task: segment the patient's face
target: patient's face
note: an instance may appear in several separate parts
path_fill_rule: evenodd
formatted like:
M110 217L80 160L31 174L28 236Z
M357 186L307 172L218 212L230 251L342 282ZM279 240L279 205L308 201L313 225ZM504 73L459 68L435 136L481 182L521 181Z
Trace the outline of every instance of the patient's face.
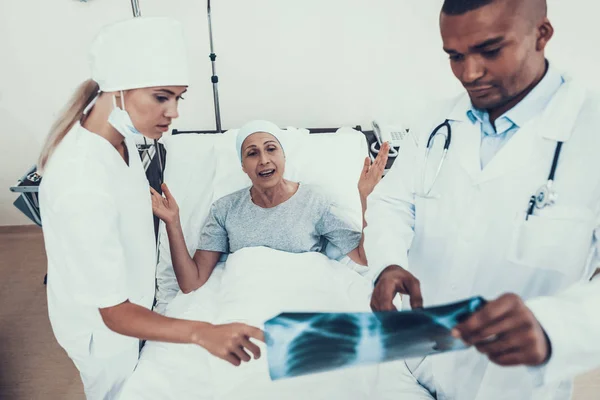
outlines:
M282 181L285 168L285 160L284 153L278 140L272 134L261 132L257 132L247 137L242 145L242 169L249 177L255 187L262 188L268 188L273 187Z
M172 120L178 117L178 103L187 88L186 86L166 86L164 87L155 87L129 90L124 93L125 97L125 109L128 113L135 127L145 136L151 139L158 139L168 130ZM120 106L120 101L118 98L116 103Z

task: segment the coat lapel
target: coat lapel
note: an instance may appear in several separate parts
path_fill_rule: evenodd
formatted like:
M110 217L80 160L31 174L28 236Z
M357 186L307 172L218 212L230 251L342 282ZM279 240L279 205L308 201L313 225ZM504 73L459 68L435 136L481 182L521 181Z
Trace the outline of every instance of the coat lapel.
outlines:
M570 81L566 81L552 99L544 111L524 125L492 159L480 173L477 182L481 183L501 178L518 171L526 172L541 162L547 163L550 169L554 149L558 141L566 141L570 138L585 100L585 90ZM477 141L479 147L481 140L480 136Z

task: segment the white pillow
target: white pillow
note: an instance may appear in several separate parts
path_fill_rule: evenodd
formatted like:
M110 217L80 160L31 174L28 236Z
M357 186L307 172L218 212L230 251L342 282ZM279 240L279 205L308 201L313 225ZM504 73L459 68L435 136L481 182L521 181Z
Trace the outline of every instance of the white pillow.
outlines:
M321 188L335 204L336 212L353 224L355 230L360 231L362 227L362 213L360 199L357 185L364 160L368 153L365 137L362 133L349 129L343 129L334 134L312 134L295 149L294 160L294 172L298 172L298 180ZM345 256L335 245L328 243L324 252L330 258L339 260Z
M351 129L341 130L334 134L317 134L311 135L301 143L301 147L296 149L294 164L295 169L299 172L299 179L306 183L313 184L321 187L340 208L348 212L351 219L359 229L362 224L362 215L359 195L357 186L364 159L368 155L368 151L364 135Z
M231 130L219 135L185 134L166 137L164 143L167 153L165 180L179 204L182 224L188 250L193 255L205 220L212 203L219 198L251 185L251 181L242 170L235 145L237 130ZM287 128L282 134L282 143L286 156L286 172L284 176L288 179L318 186L329 195L341 213L360 231L362 224L362 215L357 185L364 158L369 154L363 133L347 128L343 128L332 134L310 134L304 129ZM166 233L161 222L159 237L159 261L157 269L157 303L156 310L160 312L179 290L172 266ZM338 259L344 255L331 244L324 251L331 258Z

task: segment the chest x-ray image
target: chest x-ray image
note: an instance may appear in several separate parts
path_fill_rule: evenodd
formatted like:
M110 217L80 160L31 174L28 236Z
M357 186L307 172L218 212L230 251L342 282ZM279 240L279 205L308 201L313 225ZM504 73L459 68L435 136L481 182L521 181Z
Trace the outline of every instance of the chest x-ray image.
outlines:
M383 362L400 359L424 356L467 348L462 341L451 336L451 329L485 304L485 300L478 296L470 299L447 305L408 311L344 313L283 313L269 320L265 324L270 379L275 380L353 366Z

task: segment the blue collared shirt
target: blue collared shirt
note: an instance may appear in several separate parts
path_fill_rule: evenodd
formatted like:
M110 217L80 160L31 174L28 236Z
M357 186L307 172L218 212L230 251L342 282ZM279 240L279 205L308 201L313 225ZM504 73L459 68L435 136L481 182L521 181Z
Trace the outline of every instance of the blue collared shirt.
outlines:
M494 125L490 120L489 113L485 110L477 109L472 106L467 112L468 119L474 124L479 124L481 129L481 143L480 152L481 168L483 169L516 132L530 120L544 109L564 82L563 78L559 72L550 66L544 77L524 99L497 119Z

